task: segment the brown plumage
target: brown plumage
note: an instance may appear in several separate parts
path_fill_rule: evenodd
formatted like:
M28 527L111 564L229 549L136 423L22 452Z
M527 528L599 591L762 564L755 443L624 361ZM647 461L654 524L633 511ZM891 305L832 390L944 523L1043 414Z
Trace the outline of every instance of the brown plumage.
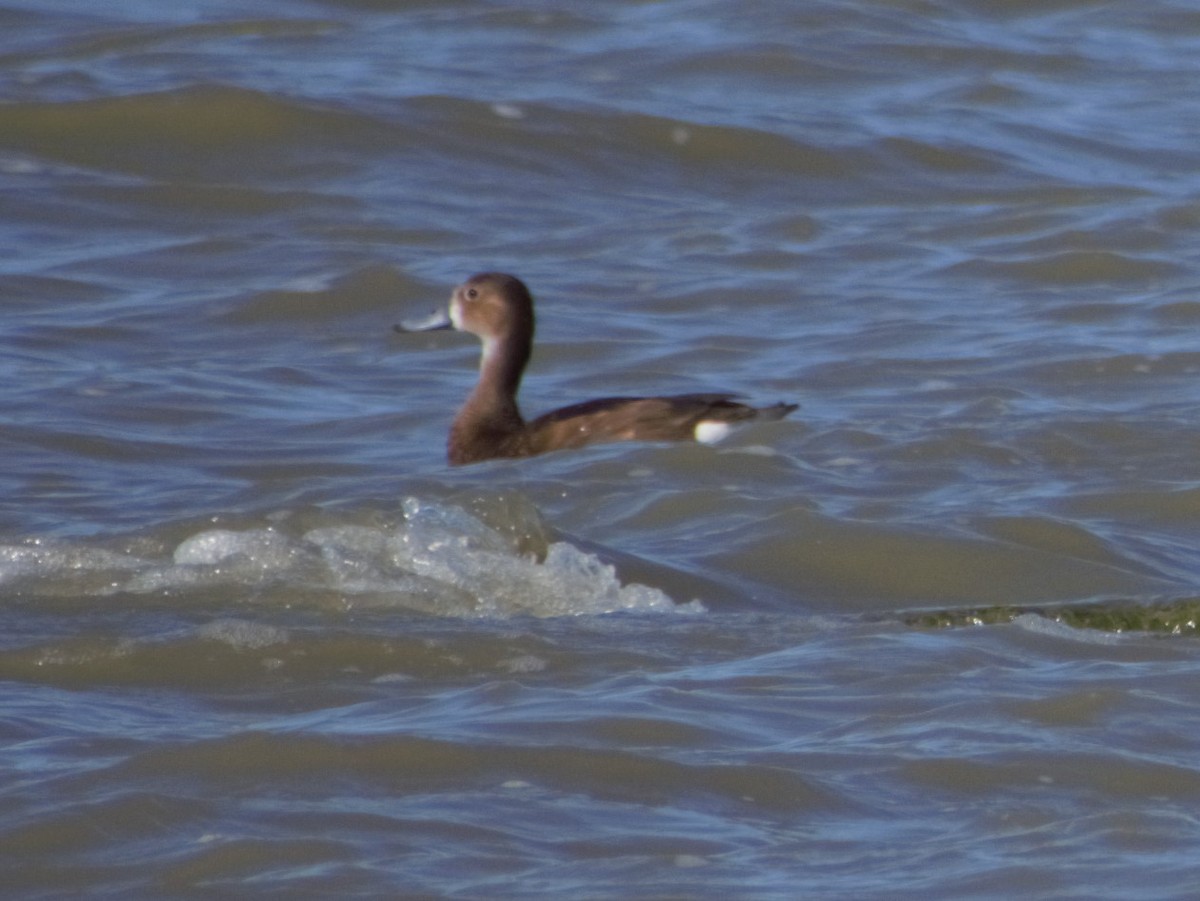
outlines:
M532 297L521 279L502 273L481 273L454 289L447 316L413 326L397 326L401 332L451 327L477 335L483 343L479 380L451 426L447 447L449 463L459 466L498 457L523 457L602 442L630 440L664 441L694 440L704 429L756 419L779 419L796 409L796 404L781 403L760 409L736 402L727 394L691 394L661 397L611 397L592 400L555 410L526 423L521 415L516 400L522 375L530 356L535 325Z

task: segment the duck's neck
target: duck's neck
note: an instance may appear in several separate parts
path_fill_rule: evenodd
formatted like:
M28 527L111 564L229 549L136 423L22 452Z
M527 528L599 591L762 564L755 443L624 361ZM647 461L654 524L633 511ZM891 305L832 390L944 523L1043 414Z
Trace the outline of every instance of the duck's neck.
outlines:
M511 335L501 339L490 339L484 342L481 358L479 379L468 400L468 405L503 412L505 416L521 421L516 400L523 372L531 353L531 342L518 336Z
M491 446L494 452L500 450L500 445L520 434L525 425L520 413L516 398L523 370L530 354L530 340L510 336L505 339L485 340L481 359L479 379L453 424L450 436L451 455L477 445Z

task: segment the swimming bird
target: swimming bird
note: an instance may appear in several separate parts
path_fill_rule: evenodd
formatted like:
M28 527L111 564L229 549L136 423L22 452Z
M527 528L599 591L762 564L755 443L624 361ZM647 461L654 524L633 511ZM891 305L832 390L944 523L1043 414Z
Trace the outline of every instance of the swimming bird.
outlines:
M778 403L761 409L734 401L731 394L689 394L660 397L609 397L591 400L558 409L527 422L519 411L516 393L531 353L535 324L532 296L524 283L514 275L496 272L478 273L453 290L448 309L423 320L401 322L395 330L409 332L451 328L476 335L483 342L479 380L451 425L446 452L451 465L464 465L499 457L523 457L596 443L628 440L657 441L697 440L709 444L724 437L736 422L780 419L797 409L798 404Z

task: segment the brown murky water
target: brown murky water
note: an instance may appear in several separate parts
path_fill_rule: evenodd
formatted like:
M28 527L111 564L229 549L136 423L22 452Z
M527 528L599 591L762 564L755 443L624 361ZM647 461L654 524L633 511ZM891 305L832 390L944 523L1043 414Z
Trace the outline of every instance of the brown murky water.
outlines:
M1200 473L1198 294L1200 15L1187 3L996 2L658 3L119 3L97 6L0 2L0 372L0 880L6 897L465 897L1192 898L1200 881L1200 658L1196 638ZM479 346L464 335L395 336L391 323L443 301L453 284L480 268L518 272L539 298L539 343L522 395L529 413L598 395L722 390L803 404L793 419L748 429L719 447L629 445L451 470L442 459L447 422L473 379Z

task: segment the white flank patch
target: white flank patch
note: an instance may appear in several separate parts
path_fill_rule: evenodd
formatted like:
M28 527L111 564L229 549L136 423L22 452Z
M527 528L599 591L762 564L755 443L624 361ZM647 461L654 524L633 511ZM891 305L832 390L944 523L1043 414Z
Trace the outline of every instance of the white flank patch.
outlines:
M729 435L732 430L731 425L726 422L711 420L706 420L698 422L694 429L694 436L699 443L712 444L719 442Z

